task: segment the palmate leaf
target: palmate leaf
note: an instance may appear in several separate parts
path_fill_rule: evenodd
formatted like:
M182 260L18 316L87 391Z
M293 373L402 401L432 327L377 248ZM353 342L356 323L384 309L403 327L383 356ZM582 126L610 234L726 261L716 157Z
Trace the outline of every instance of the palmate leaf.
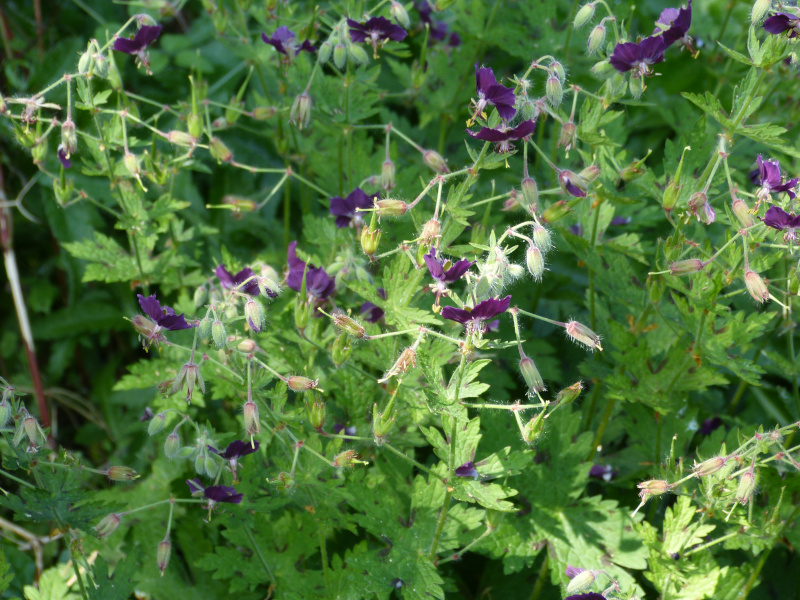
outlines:
M95 231L93 240L87 240L79 242L69 242L63 244L64 248L75 257L89 262L83 277L83 282L96 281L102 281L107 283L123 281L129 281L137 271L133 258L113 239Z

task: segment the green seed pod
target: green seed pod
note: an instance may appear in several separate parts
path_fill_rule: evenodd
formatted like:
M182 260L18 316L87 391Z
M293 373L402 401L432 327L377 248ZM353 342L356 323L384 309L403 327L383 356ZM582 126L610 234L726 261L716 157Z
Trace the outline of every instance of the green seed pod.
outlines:
M666 286L666 281L663 275L649 275L647 281L648 293L651 304L657 305L663 296Z
M578 381L570 386L559 391L556 397L555 402L562 406L566 406L572 404L580 395L583 389L583 385L581 381Z
M198 139L202 135L203 131L203 126L202 121L199 115L193 113L188 116L187 121L187 129L191 137Z
M525 177L521 182L521 192L522 190L521 198L523 206L532 214L538 212L538 200L539 196L538 191L538 187L535 181L529 177ZM516 199L520 200L519 195Z
M208 477L212 478L216 476L218 469L218 465L215 460L208 455L205 456L204 463L204 470Z
M212 323L211 330L211 337L217 348L223 349L227 348L227 332L224 323L217 319Z
M590 56L597 52L601 48L605 41L606 33L606 27L601 23L594 27L589 36L587 44L587 52Z
M635 100L639 100L643 94L645 88L644 79L643 77L631 77L629 84L629 88L632 96Z
M326 412L325 403L320 401L318 399L311 402L305 401L306 413L309 421L316 431L322 432L326 417Z
M348 59L359 65L365 64L369 61L369 57L365 49L359 44L351 43L347 43L346 47Z
M574 29L579 29L589 23L594 16L595 12L595 7L594 2L590 2L582 6L577 12L573 24Z
M172 459L176 457L180 449L180 438L177 431L173 431L167 438L164 445L164 453L167 458Z
M699 259L688 259L684 260L678 261L668 265L672 275L682 275L695 273L703 270L707 263L705 263Z
M446 174L450 172L445 160L439 153L433 150L428 150L423 153L423 160L428 167L441 174Z
M168 565L171 553L171 543L167 540L163 540L165 541L160 542L157 549L157 565L162 576Z
M204 317L200 322L198 326L198 334L199 338L203 340L211 338L212 322L208 317Z
M218 137L213 137L209 144L209 152L217 161L225 163L230 162L233 158L232 152L228 148Z
M313 380L307 377L294 375L287 378L286 382L289 389L298 392L302 392L312 390L316 388L318 384L318 380Z
M166 418L163 412L155 415L150 421L148 428L148 433L151 437L155 435L162 431L165 425Z
M370 226L366 227L362 228L361 239L361 245L362 249L366 255L371 257L378 249L381 236L381 229L374 229Z
M379 217L399 217L406 213L408 206L404 201L393 199L384 199L380 200L376 200L375 205L376 211Z
M194 467L197 474L201 476L205 474L205 456L203 452L200 452L195 458Z
M523 356L519 363L519 368L528 388L528 394L533 395L546 389L542 378L533 360L529 357Z
M346 63L347 57L347 50L345 46L340 42L334 46L333 51L333 58L334 64L339 70L343 69Z
M324 64L330 59L333 49L331 42L327 40L321 44L318 53L318 61L320 64Z
M541 281L545 268L544 258L543 254L537 245L531 243L526 252L526 264L528 271L533 279L538 282Z
M552 73L546 81L546 94L548 102L554 107L560 106L563 98L563 87L560 79Z
M409 16L404 6L400 3L392 0L390 9L390 13L392 17L396 20L398 24L407 29L408 29L410 23Z
M522 436L524 441L529 444L534 444L544 431L544 417L545 411L543 410L533 418L524 426Z
M577 594L586 590L589 589L594 582L596 576L594 572L590 570L584 570L571 579L567 586L566 591L567 594Z
M331 348L331 356L334 363L337 368L344 364L348 359L352 351L352 346L351 339L345 332L340 332L335 339Z

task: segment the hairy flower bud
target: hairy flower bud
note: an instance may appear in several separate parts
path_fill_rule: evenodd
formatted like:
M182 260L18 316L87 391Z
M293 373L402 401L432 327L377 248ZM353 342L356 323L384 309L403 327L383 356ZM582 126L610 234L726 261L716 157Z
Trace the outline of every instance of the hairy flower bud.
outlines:
M687 259L672 263L668 266L672 275L682 275L694 273L703 270L707 263L704 262L699 259Z
M361 245L362 249L366 255L371 257L378 249L381 236L381 229L374 229L370 226L362 227L361 238Z
M641 490L640 495L643 499L649 497L661 495L669 491L670 487L668 483L664 480L649 480L636 485Z
M594 332L586 326L576 321L572 320L566 324L565 329L568 336L575 342L585 346L592 351L596 349L603 351L600 342L600 337Z
M526 252L526 264L528 271L534 280L538 282L541 281L545 269L544 264L544 259L543 254L537 245L534 244L530 244Z
M432 218L424 225L420 240L423 245L430 245L441 236L441 225L438 219Z
M388 192L395 186L395 164L388 158L382 163L381 180L381 187Z
M559 391L556 397L555 402L562 406L566 406L574 402L580 395L583 389L583 385L581 381L578 381L570 386Z
M121 521L121 515L116 513L111 513L102 519L95 527L96 532L100 538L107 537L116 531Z
M765 302L771 298L766 284L761 276L757 273L748 269L745 273L744 278L745 284L748 291L751 296L756 302L761 303Z
M208 317L203 317L205 318L201 319L197 329L198 338L202 340L208 339L211 335L211 331L212 323Z
M356 338L364 338L366 334L364 327L352 318L342 312L338 312L333 315L334 324L341 330Z
M590 570L581 570L578 574L571 578L571 579L567 586L566 591L567 594L577 594L586 590L589 589L594 582L596 577L595 572Z
M340 332L335 339L331 347L331 357L336 367L339 367L347 361L352 351L352 342L350 337L344 332Z
M577 137L576 134L576 127L574 123L569 121L562 125L562 127L557 145L559 147L563 147L568 152L575 146Z
M335 456L332 462L334 467L341 468L353 467L357 464L367 464L367 463L358 459L358 454L353 450L346 450Z
M544 223L554 223L564 218L571 210L565 200L561 200L549 206L542 214L541 219Z
M209 143L209 151L212 157L216 159L218 162L227 163L232 161L233 155L230 149L217 137L213 137Z
M523 439L527 444L534 444L544 431L544 416L545 412L544 410L539 413L526 424L523 429L522 434Z
M522 192L521 197L523 206L532 214L538 211L538 197L539 199L538 187L535 181L529 177L525 177L521 182L520 186Z
M545 89L548 102L554 107L560 106L563 98L563 87L560 79L555 74L551 74L546 81L546 85Z
M11 405L4 396L0 402L0 427L4 427L9 421L11 417L13 409Z
M63 122L61 130L61 143L68 156L76 152L77 148L77 136L74 122L69 118Z
M747 228L752 227L755 223L753 216L746 202L735 196L731 206L732 211L741 224L743 228Z
M301 130L308 126L310 121L311 109L311 99L305 92L296 97L291 109L289 122L294 124Z
M764 18L770 10L772 6L772 0L756 0L752 8L751 15L751 22L754 26L759 24Z
M390 9L390 13L392 17L396 20L398 24L407 29L410 23L409 16L406 10L402 4L394 0L392 0Z
M582 6L577 12L573 24L573 28L579 29L589 23L594 16L595 12L595 2L590 2Z
M289 388L294 391L299 392L311 390L316 388L318 384L318 380L313 380L303 376L294 375L287 378L286 382Z
M596 78L601 79L607 79L614 75L618 73L608 59L598 62L591 68L591 72Z
M694 472L697 477L704 477L716 473L725 465L727 460L725 457L718 456L697 464L696 462L693 467Z
M388 216L389 217L399 217L406 213L408 206L404 201L393 199L384 199L380 200L376 200L374 204L377 214L380 217Z
M755 479L753 469L742 474L736 493L736 501L745 506L752 497L755 487Z
M346 63L347 56L347 52L345 46L341 43L337 43L333 50L333 60L335 65L339 70L343 69Z
M171 130L168 135L167 138L170 143L182 147L192 148L196 146L197 142L196 138L185 132L177 130Z
M174 459L180 449L180 439L179 435L177 431L173 431L166 439L164 445L164 452L165 456L169 459Z
M156 435L162 431L165 425L166 418L165 413L161 412L152 417L148 425L148 434L152 436Z
M325 403L317 399L312 402L305 401L306 413L309 421L316 431L322 432L326 417L326 412Z
M227 347L227 335L225 325L218 319L212 323L211 330L211 337L217 348L221 348L223 349Z
M243 407L244 422L245 430L250 437L259 433L260 433L260 428L259 413L257 405L252 400L248 400Z
M542 378L533 360L527 356L523 356L519 363L519 368L528 388L528 394L533 395L546 389Z
M319 64L325 64L330 58L333 51L333 46L330 41L326 40L320 45L317 56Z
M592 183L600 176L601 172L600 168L596 165L590 165L581 170L578 175L587 185Z
M130 481L138 478L139 476L134 469L124 466L112 466L107 469L106 474L112 481Z
M270 118L275 115L276 111L275 107L267 107L261 106L253 109L251 113L251 117L255 120L260 121L266 120Z
M634 100L640 100L645 88L644 77L631 77L629 81L629 86L631 94Z
M552 242L551 235L548 229L536 223L533 228L532 238L537 247L545 254L552 248Z
M416 352L413 346L408 348L404 349L397 360L384 377L377 381L380 383L385 382L393 376L395 376L406 373L409 368L416 366Z
M597 52L602 46L605 41L606 33L606 29L602 22L594 27L588 38L587 45L587 52L590 56Z
M369 57L367 53L359 44L348 43L346 46L347 54L348 58L356 64L359 65L368 63Z
M237 345L237 349L241 352L248 354L253 353L257 348L256 342L250 339L245 339L240 341Z
M551 71L555 74L562 83L565 81L565 71L562 64L555 60L550 63L550 67Z
M257 300L251 299L246 302L244 307L246 320L250 327L255 332L260 332L264 328L266 320L263 310L260 304Z
M441 174L446 174L450 172L445 160L439 153L433 150L428 150L423 153L423 160L428 167Z
M171 553L171 543L167 540L163 540L165 541L160 542L157 549L157 564L162 577L163 574L168 565Z

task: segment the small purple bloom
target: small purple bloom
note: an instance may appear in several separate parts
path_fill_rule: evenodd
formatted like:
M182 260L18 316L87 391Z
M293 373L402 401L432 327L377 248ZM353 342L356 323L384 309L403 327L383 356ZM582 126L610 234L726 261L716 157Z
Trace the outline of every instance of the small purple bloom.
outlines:
M663 35L648 37L637 43L632 42L618 43L615 48L609 60L614 68L623 73L634 68L634 78L651 74L650 66L663 61L665 51L667 46Z
M190 480L186 480L186 484L187 484L192 495L198 495L203 494L205 488L202 483L198 478L195 478Z
M786 231L784 238L787 243L791 242L797 242L800 238L797 231L800 230L800 215L793 215L786 212L782 209L776 206L772 206L767 211L763 219L764 224L771 228L782 231Z
M365 320L369 322L375 323L381 320L385 314L383 310L372 302L367 301L362 304L360 311ZM378 288L377 292L382 299L386 300L386 293L384 288Z
M473 477L476 481L479 477L479 474L476 469L473 461L468 461L455 469L455 475L459 477Z
M558 177L559 183L563 190L574 197L582 198L587 196L587 187L585 182L580 175L568 170L562 170L558 172Z
M219 280L223 288L228 289L236 289L245 294L252 296L259 296L259 288L257 278L253 270L247 267L244 268L234 275L227 271L224 265L220 264L215 270L215 274ZM277 297L277 294L268 289L267 294L271 297ZM239 288L246 281L248 282Z
M379 16L371 18L363 24L348 18L347 21L350 31L350 37L353 42L362 42L369 40L373 47L374 58L377 58L377 49L378 43L384 43L389 40L398 41L404 40L408 33L401 27L392 23L388 19Z
M787 192L792 200L796 197L794 190L798 182L798 177L782 183L781 169L778 161L764 161L760 155L757 156L758 173L761 188L756 195L760 201L768 197L773 193Z
M58 145L57 155L61 163L65 169L69 169L72 165L68 155L63 146L64 145Z
M333 430L334 434L338 435L344 433L344 435L355 436L357 432L357 427L355 426L346 427L345 425L338 423L334 423Z
M599 593L591 592L590 593L571 595L564 599L566 600L606 600L604 596Z
M715 430L720 427L723 423L722 419L718 417L713 417L705 420L698 430L698 433L702 435L709 435Z
M113 49L117 51L132 55L141 55L148 45L158 38L162 30L162 26L159 25L151 26L144 25L139 28L133 39L127 38L117 38L114 42Z
M287 276L287 286L292 289L299 292L301 290L303 275L305 271L307 293L319 299L326 299L332 295L335 290L335 282L321 267L317 268L307 264L296 256L295 248L298 242L294 241L289 244L287 255L287 261L289 268L289 272Z
M519 140L533 133L536 124L535 120L528 120L522 122L514 128L506 127L494 129L483 127L476 133L468 129L466 131L471 137L485 141L496 142L496 152L501 153L506 153L513 150L514 146L510 142L510 140Z
M455 321L464 325L473 323L479 326L483 322L489 320L498 315L507 311L510 304L511 296L509 295L502 299L492 298L481 302L471 309L464 309L448 306L443 308L441 314L443 318Z
M629 224L632 220L631 217L615 217L611 219L610 225L615 226L621 226Z
M617 472L609 465L604 465L596 464L592 466L589 472L589 477L600 479L602 479L607 482L611 480Z
M373 208L373 202L378 196L378 194L368 195L359 187L354 189L345 199L337 196L330 199L330 214L336 216L336 226L339 228L344 228L351 225L358 226L363 225L363 213L356 210Z
M585 571L583 568L570 566L568 565L566 568L565 573L568 578L572 579L579 574Z
M223 453L218 452L217 450L210 446L208 448L228 461L233 475L235 481L237 477L237 470L239 458L255 452L259 449L259 441L251 442L236 440L229 444Z
M515 97L513 89L499 84L491 68L480 67L476 62L475 67L476 89L478 100L474 103L475 109L473 115L472 121L483 112L483 109L489 104L495 106L501 118L505 120L511 120L517 112L514 107Z
M448 31L448 27L446 23L432 19L433 10L427 0L414 0L414 7L419 12L421 23L429 25L430 31L430 38L433 40L444 40ZM456 46L452 42L452 35L451 38L451 45ZM457 41L460 43L460 39Z
M788 38L795 38L800 36L800 17L793 14L782 12L778 12L766 19L763 26L766 31L771 34L778 35L786 31L790 31Z
M423 257L427 267L432 277L443 284L450 284L460 279L475 262L462 259L452 263L448 260L446 261L437 257L437 250L432 246L429 253ZM444 267L448 267L447 271Z
M137 294L138 301L142 309L160 328L173 331L191 328L195 326L187 323L183 314L177 316L171 307L166 306L162 307L154 294L146 298L142 294Z
M692 0L689 0L687 7L679 9L671 8L664 9L656 22L656 27L653 33L654 35L661 34L667 47L671 46L675 42L684 38L689 30L691 23L692 10L691 6Z
M243 496L241 493L236 493L235 487L227 486L210 486L205 488L203 493L206 498L213 503L230 503L237 504L241 503Z
M306 39L301 45L296 41L296 34L285 26L282 26L277 28L272 37L268 37L263 31L261 36L264 43L271 45L280 53L285 55L290 59L298 55L302 51L313 52L317 49Z
M150 420L154 417L154 413L150 407L146 407L143 413L140 418L140 422L145 422Z
M499 330L500 320L496 319L484 324L484 328L486 333L492 332L496 332Z

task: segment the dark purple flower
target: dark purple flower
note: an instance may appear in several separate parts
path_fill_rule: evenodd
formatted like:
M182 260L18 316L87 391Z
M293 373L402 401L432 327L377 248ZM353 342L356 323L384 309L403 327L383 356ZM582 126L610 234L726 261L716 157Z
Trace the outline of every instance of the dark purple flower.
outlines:
M334 434L338 435L344 433L344 435L355 436L357 432L356 426L345 427L345 425L338 423L334 423L333 430Z
M57 155L61 163L65 169L69 169L72 165L68 155L63 146L64 145L59 145L57 151Z
M756 186L761 186L760 170L757 168L749 172L749 178L752 184Z
M800 235L797 234L800 229L800 215L794 215L787 213L782 209L776 206L772 206L767 211L763 219L764 224L776 230L786 231L784 238L787 243L800 240Z
M665 51L667 46L663 35L648 37L637 43L632 42L618 43L615 48L609 60L613 67L624 73L634 68L634 78L651 74L649 66L663 61Z
M579 574L587 570L582 568L570 566L568 565L565 570L565 573L568 578L572 579Z
M787 192L792 200L797 196L793 190L797 186L798 178L795 178L782 183L781 169L778 161L765 161L758 154L757 161L761 189L757 192L757 196L760 202L774 193Z
M256 276L252 269L245 267L234 275L227 271L224 265L220 264L215 270L215 274L219 280L223 288L228 289L238 289L239 291L248 295L255 296L259 295L259 288ZM269 296L274 298L278 295L268 289L267 292ZM248 282L242 286L245 281Z
M578 223L571 226L570 227L570 232L574 235L579 237L583 235L583 229L582 224Z
M489 104L495 106L501 118L505 120L509 120L513 118L516 113L516 109L514 108L515 98L514 92L512 88L504 86L498 83L491 68L479 67L477 62L475 66L476 89L478 100L474 102L475 109L471 121L472 122L482 113L484 108Z
M289 244L287 255L287 260L289 271L287 278L287 286L292 289L299 292L301 289L304 271L305 272L307 293L319 299L326 299L332 295L335 290L335 282L321 267L316 268L311 265L308 265L296 256L295 250L297 242L294 241Z
M427 0L414 0L414 7L419 13L421 22L428 25L430 30L430 38L433 40L444 40L448 31L448 27L446 23L433 19L432 15L433 11ZM459 45L453 44L450 45Z
M606 465L594 464L591 468L589 472L589 477L600 479L602 479L607 482L611 480L616 474L616 472L610 465Z
M468 461L455 469L455 475L459 477L472 477L476 480L480 477L476 469L473 461Z
M500 320L496 319L489 322L484 325L485 332L496 332L499 330Z
M533 133L536 124L535 120L528 120L522 122L514 128L507 127L494 129L483 127L476 133L468 129L466 131L471 137L485 141L496 142L496 152L501 153L506 153L514 149L509 140L519 140Z
M580 175L568 170L563 170L558 172L558 177L559 183L563 190L573 196L581 198L586 197L587 193L587 187L586 183Z
M692 12L691 6L692 0L689 0L687 7L679 9L671 8L664 9L656 22L656 27L653 33L654 35L661 34L667 47L671 46L675 42L684 38L690 28Z
M353 190L345 199L337 196L330 199L330 214L336 216L336 224L338 228L344 228L350 225L358 226L363 225L363 213L357 211L357 209L368 209L373 208L373 201L379 196L376 194L372 195L368 195L359 187Z
M790 30L788 37L793 38L800 36L800 17L793 14L782 12L778 12L766 19L763 26L768 33L777 35Z
M255 452L259 449L259 441L252 442L236 440L228 445L225 451L221 453L212 447L208 446L209 450L219 455L223 458L228 461L229 465L233 474L234 480L236 480L238 463L239 458Z
M615 226L621 226L629 224L632 220L631 217L615 217L611 219L610 225Z
M207 487L204 490L204 496L212 503L230 503L237 504L241 503L244 494L236 493L235 487L227 486L222 486L216 485Z
M385 314L383 310L372 302L367 301L362 304L360 311L365 320L369 322L375 323L381 320ZM384 288L378 288L377 292L380 297L385 300L386 298L386 293Z
M392 23L388 19L379 16L371 18L363 24L348 18L347 21L350 31L350 37L353 42L361 42L369 40L373 47L374 57L377 58L377 49L378 43L384 43L389 40L398 41L402 41L407 36L407 32L401 27Z
M715 430L723 424L722 418L717 417L713 417L705 420L698 430L698 433L702 435L709 435Z
M183 314L177 316L171 307L166 306L162 307L154 294L146 298L142 294L137 294L138 301L142 309L160 328L173 331L191 328L195 326L187 323Z
M475 262L464 259L459 260L454 263L448 260L444 260L437 256L437 250L432 246L429 253L423 257L429 271L432 277L443 284L450 284L460 279Z
M599 593L591 592L590 593L571 595L564 599L566 600L606 600L604 596Z
M261 36L264 43L271 45L279 52L291 59L298 55L302 51L313 52L317 49L306 39L301 45L297 42L295 33L284 26L277 28L272 37L268 37L263 31Z
M452 320L465 325L472 323L479 324L507 311L510 304L511 296L509 295L502 299L493 298L480 302L471 309L464 309L448 306L443 308L441 314L445 319Z
M192 495L198 495L203 494L205 487L202 483L198 478L195 478L190 480L186 480L186 483L188 486Z
M146 407L143 413L140 418L140 422L145 422L150 420L154 417L154 413L150 407Z
M159 25L151 26L144 25L139 28L133 39L127 38L117 38L114 42L113 49L125 53L132 55L141 54L146 48L150 44L158 38L162 30L162 26Z

